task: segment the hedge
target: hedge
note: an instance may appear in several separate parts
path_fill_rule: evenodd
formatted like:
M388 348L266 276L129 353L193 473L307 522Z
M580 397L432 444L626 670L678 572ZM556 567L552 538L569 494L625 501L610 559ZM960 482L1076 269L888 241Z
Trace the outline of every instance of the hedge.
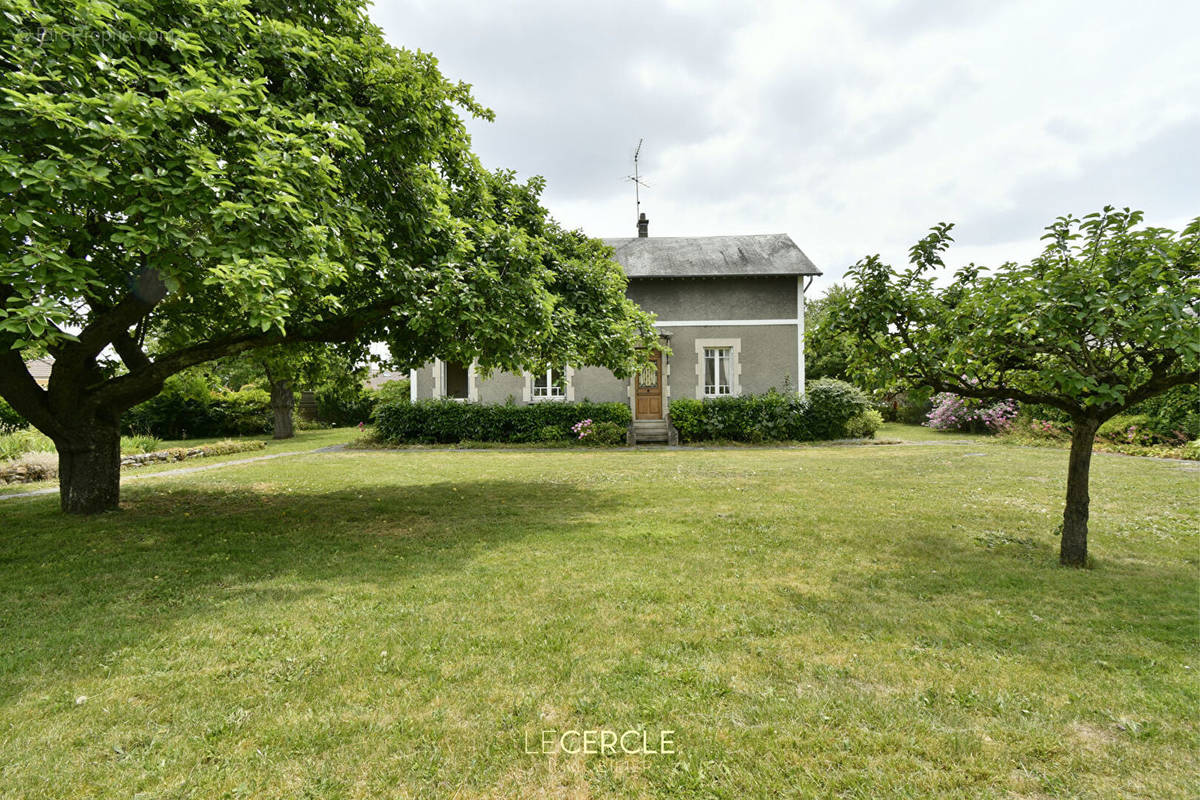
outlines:
M512 404L490 405L457 402L450 400L426 400L413 403L393 399L381 402L375 409L375 429L378 440L389 443L451 443L463 441L510 442L536 442L549 440L553 431L559 431L563 439L576 437L571 433L571 426L585 419L598 423L607 422L627 429L631 419L629 407L623 403L547 402L521 406Z
M670 405L670 421L678 431L682 442L717 440L755 442L794 440L799 441L847 438L852 435L871 436L882 421L878 413L870 414L872 403L863 391L840 380L822 379L809 383L805 397L769 391L765 394L701 400L686 398L673 400Z
M124 413L122 420L123 431L133 434L149 434L168 440L261 434L270 432L274 426L268 393L258 389L247 389L235 392L189 391L172 391L170 385L166 391Z

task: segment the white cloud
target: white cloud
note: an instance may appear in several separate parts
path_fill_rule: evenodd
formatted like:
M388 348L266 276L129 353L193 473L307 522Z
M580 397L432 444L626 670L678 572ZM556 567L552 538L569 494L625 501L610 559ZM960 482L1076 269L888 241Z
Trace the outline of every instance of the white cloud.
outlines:
M394 44L434 52L448 76L475 84L477 97L498 112L495 124L471 123L476 148L487 163L547 177L546 205L562 223L605 237L634 234L630 157L639 137L646 137L641 169L651 188L642 195L653 236L787 231L826 273L826 286L859 257L877 251L896 264L930 225L943 220L959 222L952 261L994 263L1036 254L1041 227L1063 212L1086 213L1109 203L1144 208L1151 223L1178 227L1200 211L1195 140L1200 130L1200 60L1191 34L1200 22L1200 5L1144 2L1135 10L1115 2L836 2L721 3L667 2L481 4L448 0L439 3L395 2L377 6L372 13Z

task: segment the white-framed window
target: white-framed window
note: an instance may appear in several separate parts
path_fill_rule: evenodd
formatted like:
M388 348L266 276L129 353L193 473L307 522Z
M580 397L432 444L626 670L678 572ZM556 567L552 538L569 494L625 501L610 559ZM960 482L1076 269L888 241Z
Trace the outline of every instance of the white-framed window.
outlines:
M561 370L548 369L544 372L535 373L532 378L531 396L535 399L549 399L564 398L566 393L566 383L565 376Z
M478 384L476 366L473 360L469 365L435 359L433 367L433 380L432 395L436 398L450 399L466 402L478 402Z
M732 356L732 347L710 347L704 348L703 355L704 388L703 393L705 397L731 396L732 392L731 370Z
M564 369L553 369L541 370L535 373L525 373L525 381L524 398L525 402L565 401L570 401L574 399L572 380L574 371L569 366Z
M737 338L695 339L696 365L696 395L697 399L740 396L740 362L741 340Z

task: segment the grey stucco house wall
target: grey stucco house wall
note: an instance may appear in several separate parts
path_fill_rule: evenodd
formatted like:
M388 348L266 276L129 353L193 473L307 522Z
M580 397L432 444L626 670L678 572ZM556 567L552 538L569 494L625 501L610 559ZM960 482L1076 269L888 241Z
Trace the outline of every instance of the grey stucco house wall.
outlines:
M618 379L606 368L567 368L564 375L496 373L484 379L472 366L435 361L409 373L412 400L450 397L470 402L521 404L579 400L628 402L637 423L651 425L667 417L671 398L733 396L764 392L771 388L804 392L804 292L819 271L787 234L696 237L647 237L642 225L639 238L605 239L629 278L627 295L645 310L656 315L660 339L667 347L656 367L630 379Z

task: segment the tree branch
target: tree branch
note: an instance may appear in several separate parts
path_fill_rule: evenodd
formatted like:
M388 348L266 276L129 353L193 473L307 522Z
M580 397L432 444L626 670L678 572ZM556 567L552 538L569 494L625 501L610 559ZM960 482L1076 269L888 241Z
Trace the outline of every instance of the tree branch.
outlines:
M89 388L91 394L97 403L123 409L156 395L166 378L188 367L226 356L260 348L292 342L318 342L349 341L371 325L386 317L399 305L407 301L408 297L394 297L357 310L354 314L299 326L286 333L238 334L184 348L156 359L148 365Z
M131 371L149 367L152 363L133 336L125 330L113 338L112 344L125 365Z
M53 438L61 434L63 429L50 409L46 391L35 381L27 369L19 351L5 346L0 351L0 394L12 407L35 427Z

